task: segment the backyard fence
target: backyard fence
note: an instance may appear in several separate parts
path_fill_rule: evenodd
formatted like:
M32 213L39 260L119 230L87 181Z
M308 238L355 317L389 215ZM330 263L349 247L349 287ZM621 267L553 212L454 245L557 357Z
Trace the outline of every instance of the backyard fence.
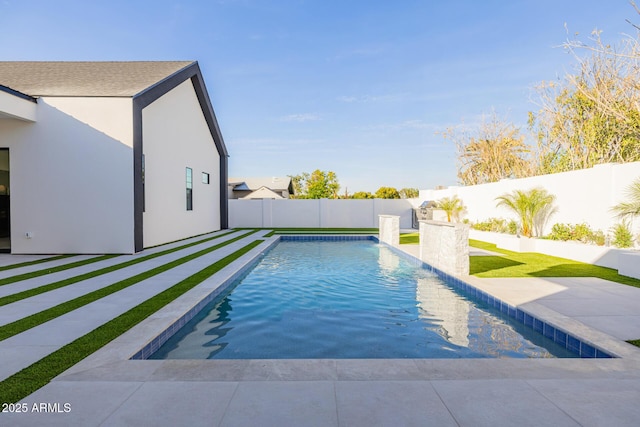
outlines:
M378 228L379 215L396 215L400 217L400 227L407 229L412 227L413 209L418 200L404 199L262 199L247 200L231 199L229 203L229 227L234 228L242 227L289 228Z
M599 229L606 232L619 221L610 210L612 206L626 200L626 192L631 183L640 177L640 162L620 164L605 164L582 170L517 179L502 180L498 182L464 187L451 187L440 190L421 190L419 199L423 201L430 200L437 200L447 197L458 196L463 202L467 211L462 217L474 222L484 221L492 217L496 218L517 219L514 214L504 208L496 208L496 197L517 190L528 190L535 187L541 187L556 196L557 213L551 217L544 231L548 233L554 223L587 224L593 229Z

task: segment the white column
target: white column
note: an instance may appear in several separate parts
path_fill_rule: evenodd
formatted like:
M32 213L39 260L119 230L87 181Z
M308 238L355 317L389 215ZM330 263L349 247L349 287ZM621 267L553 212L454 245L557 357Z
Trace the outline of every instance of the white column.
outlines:
M379 215L379 240L388 244L395 246L399 245L400 223L400 216L390 215Z

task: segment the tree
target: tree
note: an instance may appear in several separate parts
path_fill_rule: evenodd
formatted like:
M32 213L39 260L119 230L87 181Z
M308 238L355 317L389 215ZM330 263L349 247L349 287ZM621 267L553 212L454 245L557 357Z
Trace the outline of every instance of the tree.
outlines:
M553 205L555 201L556 197L550 194L543 188L534 188L528 191L515 190L511 193L504 194L496 198L498 207L503 206L512 211L518 216L520 222L521 232L523 236L528 237L540 236L543 232L544 226L548 220L557 210Z
M568 74L559 82L543 82L537 87L540 109L536 114L530 113L529 122L531 129L535 131L538 144L539 173L548 173L587 168L601 163L616 162L628 162L640 160L640 83L640 40L636 37L626 36L618 45L610 45L602 40L600 31L595 30L587 44L577 40L568 40L563 46L577 59L576 72Z
M399 193L401 198L406 199L411 198L415 198L419 197L419 190L416 188L404 188L399 191Z
M457 221L460 215L465 209L464 205L461 199L459 199L457 195L449 198L443 198L436 201L436 208L444 210L447 215L447 221L451 223L452 219Z
M309 174L305 172L295 176L291 176L295 194L295 198L304 199L337 198L338 196L339 185L337 177L335 173L331 171L322 171L318 169Z
M529 148L524 141L524 136L520 135L520 130L512 124L504 122L494 112L490 115L483 117L483 121L477 131L470 132L461 127L447 129L443 134L444 138L451 140L456 145L457 167L458 171L457 175L460 182L465 185L473 185L498 181L507 178L517 178L529 176L533 173L529 157Z
M374 195L369 192L359 191L360 192L356 192L350 197L353 199L373 199L375 198Z
M640 216L640 176L627 188L626 193L629 201L620 203L614 206L611 210L616 213L618 218L624 220L631 219L637 216Z
M400 195L396 188L390 187L381 187L376 191L375 196L375 198L386 199L400 199Z

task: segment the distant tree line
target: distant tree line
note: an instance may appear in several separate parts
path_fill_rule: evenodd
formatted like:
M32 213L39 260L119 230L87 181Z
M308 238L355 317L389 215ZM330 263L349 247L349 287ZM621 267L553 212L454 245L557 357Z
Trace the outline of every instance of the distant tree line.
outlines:
M289 175L292 180L294 193L291 197L297 199L319 199L323 198L336 199L372 199L377 198L390 199L413 198L418 197L419 191L417 188L405 188L398 190L392 187L381 187L373 194L369 192L359 191L350 195L346 190L341 196L338 192L340 188L339 182L336 173L332 171L324 171L317 169L310 173L305 172L295 175Z

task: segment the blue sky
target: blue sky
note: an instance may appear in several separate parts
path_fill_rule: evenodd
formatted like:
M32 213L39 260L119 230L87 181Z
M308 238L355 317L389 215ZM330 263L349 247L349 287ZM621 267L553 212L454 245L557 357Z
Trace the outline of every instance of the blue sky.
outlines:
M336 171L342 192L374 191L381 186L429 188L456 184L454 148L437 133L462 122L471 127L491 110L524 128L528 111L534 110L532 87L539 81L556 79L572 69L573 59L559 46L571 35L577 32L585 39L596 26L614 41L633 31L626 18L638 23L640 19L626 0L437 1L433 0L359 1L310 0L128 1L0 0L0 60L198 60L230 155L230 176L285 176L318 169Z

